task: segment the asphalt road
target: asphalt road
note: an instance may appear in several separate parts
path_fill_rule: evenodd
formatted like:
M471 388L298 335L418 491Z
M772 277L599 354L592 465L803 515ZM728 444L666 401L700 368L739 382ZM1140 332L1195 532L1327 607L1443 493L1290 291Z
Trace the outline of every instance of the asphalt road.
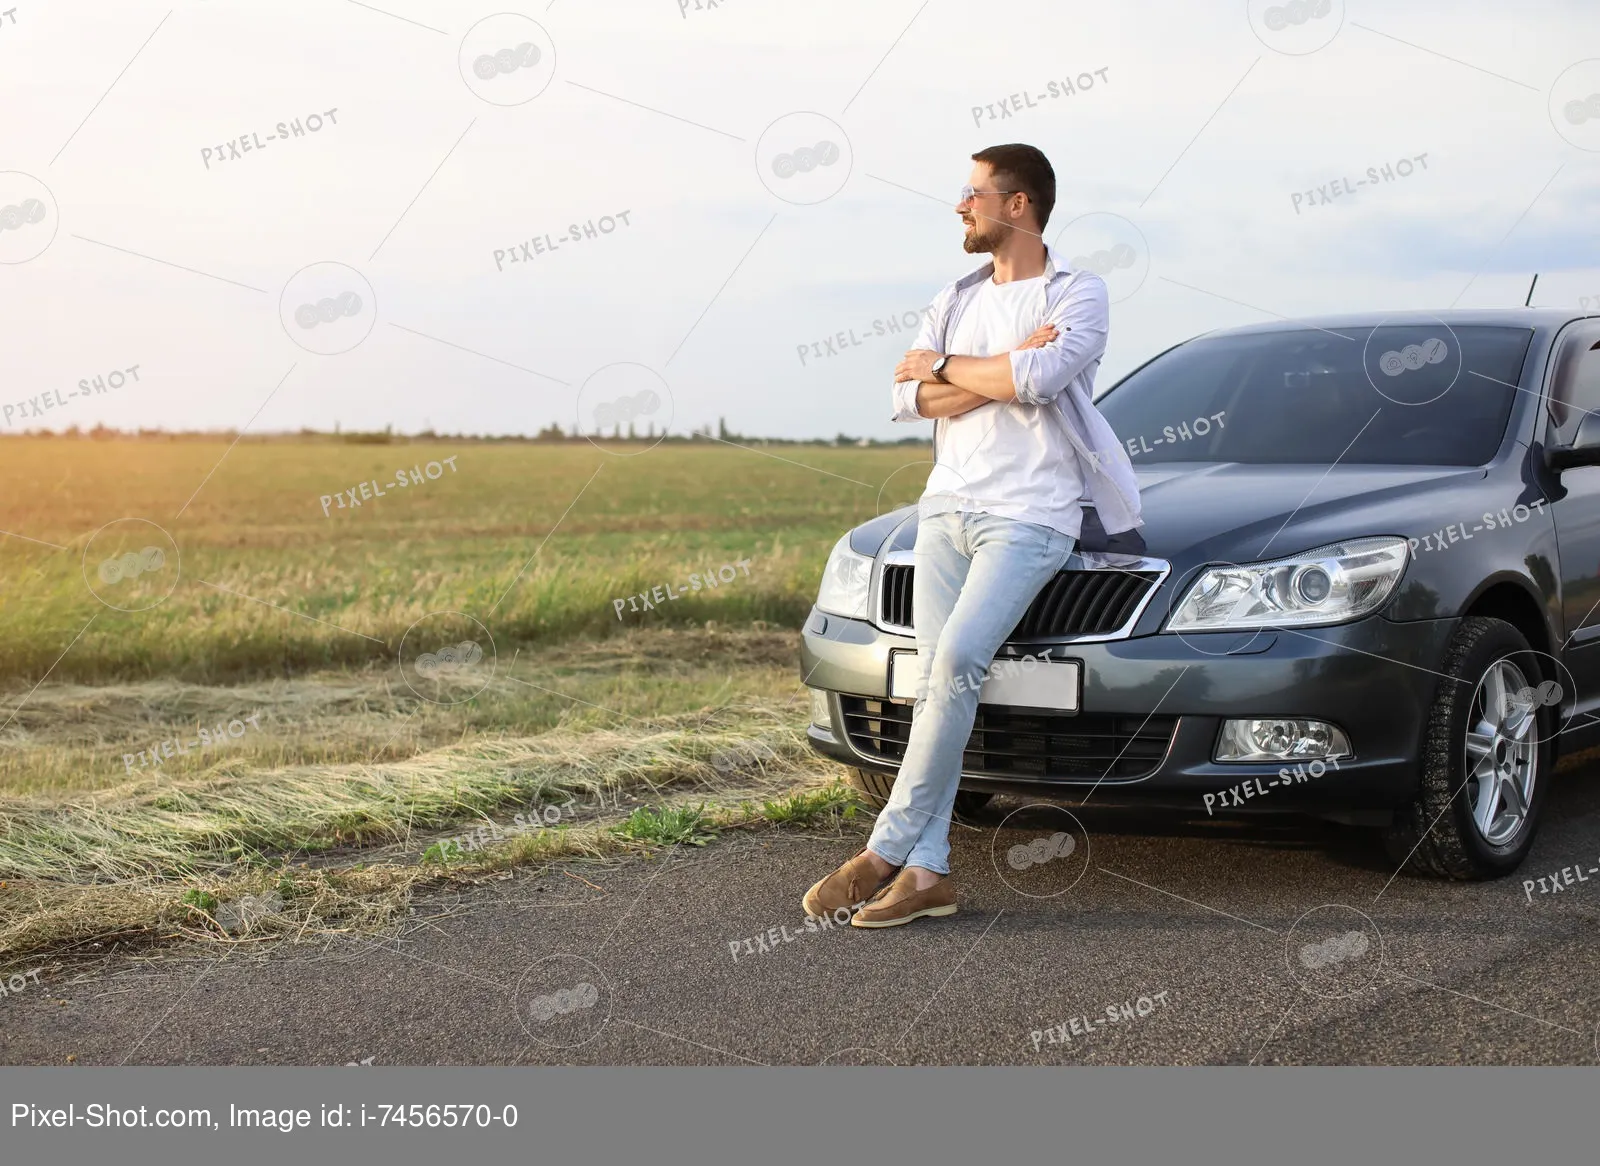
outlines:
M799 898L809 883L860 847L861 836L766 832L600 868L575 864L420 899L404 928L375 939L106 961L89 972L67 968L0 1000L0 1062L101 1064L768 1064L1195 1064L1594 1064L1600 1061L1600 776L1593 767L1558 774L1538 847L1517 879L1456 885L1401 876L1364 831L1305 822L1189 822L1101 807L1066 815L1004 798L953 836L961 913L896 929L805 928ZM1529 895L1521 879L1577 866L1587 881Z

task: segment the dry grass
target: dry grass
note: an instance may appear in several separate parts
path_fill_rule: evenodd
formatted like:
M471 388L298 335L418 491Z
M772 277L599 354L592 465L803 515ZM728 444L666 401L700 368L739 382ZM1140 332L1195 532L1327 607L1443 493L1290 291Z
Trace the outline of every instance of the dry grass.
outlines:
M471 702L449 707L423 701L406 686L393 662L352 672L327 672L224 686L197 684L170 679L99 686L47 685L32 695L0 737L0 807L6 794L58 800L123 787L134 777L178 781L215 772L399 760L440 746L505 735L530 736L561 726L605 725L752 700L761 703L799 701L796 636L771 630L667 629L633 630L598 643L571 642L501 659L493 683ZM170 739L196 739L197 728L257 712L259 728L219 749L192 750L130 774L123 757Z
M560 860L601 859L628 852L648 853L658 845L603 819L575 828L539 829L447 861L419 860L412 852L427 838L415 837L410 852L397 845L377 861L325 866L279 861L252 869L216 872L186 881L151 877L84 885L33 879L0 881L0 972L11 962L46 954L60 956L87 945L116 941L147 944L172 941L259 945L268 942L321 940L333 935L372 933L403 917L417 889L452 881L474 882L514 867L541 867ZM760 800L725 798L753 792L748 784L731 788L696 782L692 812L704 837L735 829L836 826L856 817L856 795L837 781L826 782L813 761L812 767L774 767L759 776ZM259 898L271 899L271 909L241 919L237 908ZM686 794L681 790L661 798L660 811L690 807ZM808 779L780 794L782 771Z
M250 943L380 929L405 911L413 886L438 877L418 868L380 866L326 871L294 871L292 881L297 893L286 901L286 911L261 920L250 932L230 936L207 913L182 903L183 890L151 880L92 886L10 881L0 884L0 961L68 954L77 948L113 940L148 943L178 940ZM225 903L278 888L285 876L265 871L215 882L207 892Z
M521 660L472 703L448 708L419 701L381 672L339 673L220 689L161 680L145 685L43 688L14 727L6 764L21 792L0 798L0 961L108 940L261 943L378 929L402 914L417 886L534 865L649 849L663 840L652 832L656 809L694 807L708 832L775 823L801 826L851 813L849 796L827 784L839 772L804 743L805 707L788 632L644 631L592 645L566 645L541 655L536 673ZM237 752L191 755L189 765L127 777L119 760L129 741L172 736L172 726L265 707L260 734L237 741ZM574 801L589 808L482 849L447 851L450 838L521 809ZM255 896L274 896L272 909L241 924L225 917ZM92 758L93 773L74 772L62 758ZM616 826L641 806L654 808L621 833ZM512 676L538 675L538 688Z
M722 783L722 774L710 764L720 754L756 747L772 757L771 769L798 776L813 760L794 716L770 707L746 706L666 718L623 729L553 732L530 738L483 739L427 752L407 760L345 765L309 764L289 769L232 768L193 780L143 779L78 800L11 800L0 806L0 877L90 883L217 872L268 862L273 855L399 841L417 829L433 829L502 807L539 805L571 795L623 789L659 791L683 783Z

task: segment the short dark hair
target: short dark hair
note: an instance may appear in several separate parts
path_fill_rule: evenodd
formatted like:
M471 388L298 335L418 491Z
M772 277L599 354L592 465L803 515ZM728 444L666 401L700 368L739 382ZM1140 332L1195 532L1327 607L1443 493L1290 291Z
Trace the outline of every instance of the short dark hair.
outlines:
M1025 193L1035 210L1038 229L1043 232L1055 204L1056 182L1053 168L1042 151L1030 145L1013 143L988 147L972 155L972 161L988 164L1000 188Z

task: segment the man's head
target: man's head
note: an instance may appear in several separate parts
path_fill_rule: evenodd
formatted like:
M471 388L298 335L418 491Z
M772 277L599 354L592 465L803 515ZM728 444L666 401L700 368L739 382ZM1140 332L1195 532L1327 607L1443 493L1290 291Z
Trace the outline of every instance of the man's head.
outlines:
M968 182L974 193L955 207L967 226L963 248L970 253L993 253L1016 232L1040 239L1055 204L1056 185L1054 171L1043 152L1026 144L1008 144L989 147L972 156L974 165Z

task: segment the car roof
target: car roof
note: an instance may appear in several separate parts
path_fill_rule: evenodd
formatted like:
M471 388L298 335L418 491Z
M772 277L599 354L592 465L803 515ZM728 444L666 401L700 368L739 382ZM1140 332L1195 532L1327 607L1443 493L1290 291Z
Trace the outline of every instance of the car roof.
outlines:
M1364 329L1380 326L1424 326L1435 322L1450 326L1505 326L1555 330L1575 319L1598 318L1574 309L1510 307L1447 309L1436 311L1410 310L1332 314L1278 320L1213 330L1202 334L1195 339L1312 329L1337 330L1341 328Z

